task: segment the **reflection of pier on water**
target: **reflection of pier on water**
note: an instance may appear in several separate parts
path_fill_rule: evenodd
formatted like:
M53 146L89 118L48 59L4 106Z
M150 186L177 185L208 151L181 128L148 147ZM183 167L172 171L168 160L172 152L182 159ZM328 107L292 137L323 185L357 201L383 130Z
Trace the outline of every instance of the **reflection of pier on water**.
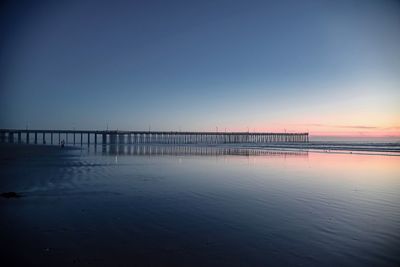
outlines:
M93 150L95 154L100 153L104 155L122 155L145 156L159 156L163 155L180 156L187 156L191 155L198 156L222 156L229 155L252 156L290 157L308 157L308 151L291 151L271 150L259 149L255 148L237 147L199 146L179 145L175 146L165 145L103 145L101 146L93 146L95 147L90 149Z

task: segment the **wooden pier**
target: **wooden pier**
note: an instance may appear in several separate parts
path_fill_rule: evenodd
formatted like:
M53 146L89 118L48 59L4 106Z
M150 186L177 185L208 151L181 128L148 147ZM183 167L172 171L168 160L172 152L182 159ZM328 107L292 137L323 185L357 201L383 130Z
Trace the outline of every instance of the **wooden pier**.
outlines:
M0 143L15 143L38 144L59 144L63 141L67 144L78 144L82 145L99 144L221 144L244 143L304 143L309 142L309 133L281 133L259 132L198 132L154 131L129 131L107 130L41 130L19 129L0 129Z

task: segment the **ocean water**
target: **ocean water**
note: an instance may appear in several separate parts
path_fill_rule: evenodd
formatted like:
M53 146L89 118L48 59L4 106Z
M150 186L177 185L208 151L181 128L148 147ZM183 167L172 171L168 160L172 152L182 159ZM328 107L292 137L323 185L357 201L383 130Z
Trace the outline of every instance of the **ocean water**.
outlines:
M4 259L9 265L100 266L400 266L400 157L395 155L379 155L348 153L328 153L223 147L153 146L92 146L74 150L43 147L44 152L21 153L11 156L4 152L0 161L1 178L0 191L17 191L23 195L17 199L0 199L1 231L1 242Z

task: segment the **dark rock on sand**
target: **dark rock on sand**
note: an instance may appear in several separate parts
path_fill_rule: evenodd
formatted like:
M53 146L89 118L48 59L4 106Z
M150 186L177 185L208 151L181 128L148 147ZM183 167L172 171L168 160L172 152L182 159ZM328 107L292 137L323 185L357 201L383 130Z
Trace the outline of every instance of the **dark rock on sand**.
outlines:
M2 195L0 196L7 198L17 198L21 197L21 195L15 192L5 192L0 194Z

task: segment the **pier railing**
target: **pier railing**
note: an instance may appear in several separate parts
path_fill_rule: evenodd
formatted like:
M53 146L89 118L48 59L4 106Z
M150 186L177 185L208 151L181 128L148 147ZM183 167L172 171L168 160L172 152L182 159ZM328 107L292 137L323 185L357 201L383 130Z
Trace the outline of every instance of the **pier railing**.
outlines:
M4 143L49 144L57 144L63 141L67 144L157 144L219 144L242 143L305 143L309 141L309 133L283 133L261 132L200 132L154 131L129 131L107 130L60 130L0 129L0 142Z

